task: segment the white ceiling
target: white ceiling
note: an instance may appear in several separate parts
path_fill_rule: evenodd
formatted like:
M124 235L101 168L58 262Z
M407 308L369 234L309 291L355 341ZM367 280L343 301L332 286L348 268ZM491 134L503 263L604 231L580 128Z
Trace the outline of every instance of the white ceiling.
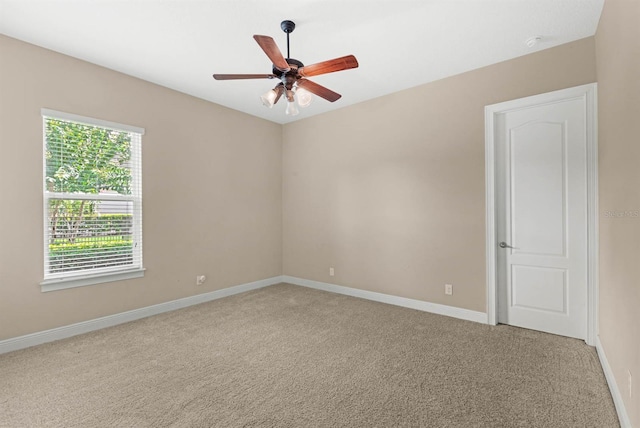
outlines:
M605 0L245 0L0 0L0 33L75 57L278 123L285 123L329 111L481 67L593 35ZM333 104L318 97L297 117L284 115L285 102L280 101L272 110L262 106L258 96L275 86L275 80L214 81L212 73L271 73L270 61L252 38L255 33L274 37L286 57L286 36L279 27L284 18L296 22L296 29L291 35L291 56L308 65L349 54L357 56L360 68L316 77L312 79L344 96ZM536 47L528 48L524 41L538 35L544 37Z

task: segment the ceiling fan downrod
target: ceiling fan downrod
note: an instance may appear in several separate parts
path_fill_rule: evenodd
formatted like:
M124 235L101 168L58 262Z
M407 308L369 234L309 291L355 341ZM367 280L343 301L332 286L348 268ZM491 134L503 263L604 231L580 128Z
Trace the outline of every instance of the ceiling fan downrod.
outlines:
M281 22L281 29L286 33L287 37L287 58L290 58L290 43L289 34L294 31L295 27L295 23L289 20L285 20Z

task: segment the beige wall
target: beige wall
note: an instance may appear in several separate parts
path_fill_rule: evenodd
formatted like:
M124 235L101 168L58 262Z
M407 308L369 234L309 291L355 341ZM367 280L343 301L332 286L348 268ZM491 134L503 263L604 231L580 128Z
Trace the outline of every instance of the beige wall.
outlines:
M0 340L244 283L281 275L281 150L282 126L274 124L109 70L0 35L0 226ZM143 209L144 263L147 270L144 278L46 293L40 293L39 281L43 278L42 135L41 107L147 128L143 140ZM207 274L208 280L201 288L195 285L196 274Z
M486 308L485 263L484 106L491 104L595 81L594 38L582 40L473 71L284 126L283 145L283 274L485 312ZM454 296L444 296L444 283L454 284ZM328 275L330 266L335 267L335 278Z
M596 56L599 98L600 262L600 338L633 425L640 428L640 219L637 215L640 206L640 0L606 0L596 36ZM634 378L633 399L628 396L628 369ZM606 216L611 210L623 217ZM632 210L631 215L623 213Z

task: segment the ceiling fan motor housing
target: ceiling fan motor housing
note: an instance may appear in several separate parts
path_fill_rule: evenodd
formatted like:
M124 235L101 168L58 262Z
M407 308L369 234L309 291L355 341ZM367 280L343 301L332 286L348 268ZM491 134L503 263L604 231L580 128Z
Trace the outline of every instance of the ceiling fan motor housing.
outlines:
M274 66L272 69L273 74L282 81L287 89L291 90L293 85L296 81L298 77L298 69L304 67L304 64L300 61L290 58L286 58L286 62L290 65L290 70L286 72L281 71Z

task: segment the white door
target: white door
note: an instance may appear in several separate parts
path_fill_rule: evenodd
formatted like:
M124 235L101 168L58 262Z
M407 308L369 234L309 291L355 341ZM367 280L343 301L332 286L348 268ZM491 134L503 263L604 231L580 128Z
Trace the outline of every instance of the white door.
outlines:
M584 98L580 97L503 112L495 117L497 270L498 290L498 322L571 337L586 339L587 334L587 124Z

